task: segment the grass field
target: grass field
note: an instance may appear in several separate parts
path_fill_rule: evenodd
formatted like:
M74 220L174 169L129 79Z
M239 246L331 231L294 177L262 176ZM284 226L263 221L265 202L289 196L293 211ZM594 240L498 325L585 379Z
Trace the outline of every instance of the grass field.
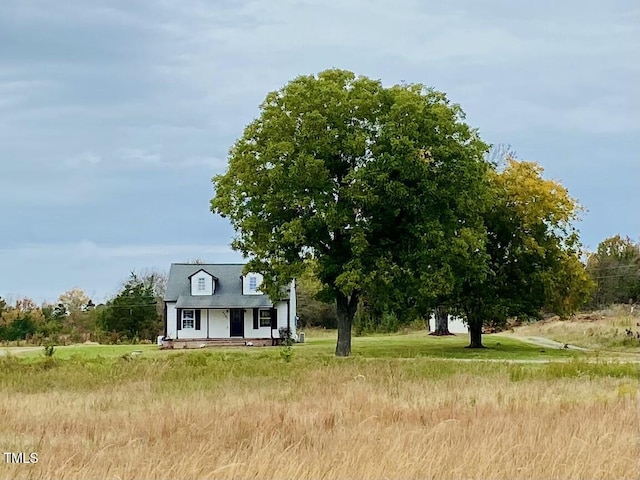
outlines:
M4 452L38 453L37 464L0 463L0 478L58 479L95 478L128 479L185 478L327 479L336 478L637 479L640 456L638 406L638 365L603 361L590 354L541 348L498 336L486 336L487 349L479 352L466 350L467 337L433 338L424 333L355 338L351 359L333 358L334 331L292 348L293 355L287 363L280 348L230 348L221 350L159 351L155 346L79 346L59 348L53 358L45 358L38 351L0 357L0 442ZM130 357L132 350L142 350L142 355Z
M547 321L534 323L516 328L515 332L521 335L536 335L546 337L560 342L573 344L588 348L611 351L619 351L640 353L640 339L637 335L640 330L640 309L631 310L629 306L619 305L607 310L578 315L570 319L562 321L556 318ZM626 330L631 330L631 335L627 335Z
M471 350L464 348L468 343L467 335L459 335L435 338L427 335L427 332L413 332L400 335L377 335L362 337L354 337L352 356L371 358L416 358L416 357L474 359L547 360L576 357L576 352L554 348L543 348L522 342L516 339L487 334L483 341L487 349ZM144 356L165 356L178 351L161 351L154 345L75 345L56 347L55 357L59 359L89 358L104 357L108 358L121 356L136 351L144 352ZM336 341L336 331L311 331L311 341L296 346L296 350L307 358L332 357ZM18 356L34 360L42 357L42 348L0 348L0 353L18 351ZM245 347L230 347L214 351L233 352L243 352L248 355L260 355L273 349L260 347L249 348Z

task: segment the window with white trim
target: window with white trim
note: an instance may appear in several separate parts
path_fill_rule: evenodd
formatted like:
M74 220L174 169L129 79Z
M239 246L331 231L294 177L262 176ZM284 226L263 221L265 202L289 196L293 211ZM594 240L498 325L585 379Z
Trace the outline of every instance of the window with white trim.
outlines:
M270 310L260 310L259 313L259 326L262 327L270 327L271 325L271 314Z
M257 291L257 278L254 276L250 276L249 279L249 291L253 292Z
M206 281L204 277L199 277L201 278L198 278L197 290L202 292L206 290Z
M182 313L182 329L194 329L195 327L195 314L194 310L183 310Z

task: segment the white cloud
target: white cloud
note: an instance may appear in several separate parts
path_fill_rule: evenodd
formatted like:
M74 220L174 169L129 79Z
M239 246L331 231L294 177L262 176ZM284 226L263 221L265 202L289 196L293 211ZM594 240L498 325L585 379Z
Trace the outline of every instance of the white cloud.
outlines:
M226 159L207 156L190 156L184 158L175 153L170 154L163 151L161 145L149 148L122 148L100 155L94 152L83 152L66 159L63 163L63 170L68 169L76 170L80 167L93 166L98 166L105 171L112 171L147 170L151 168L155 170L190 169L206 169L210 171L223 169L226 165Z
M95 153L91 152L84 152L67 159L64 163L67 166L74 168L88 165L98 165L101 161L101 157Z
M121 148L115 152L114 158L123 163L142 164L159 164L161 161L161 157L158 153L140 148Z
M150 244L138 245L134 244L116 245L100 244L87 239L76 242L47 244L26 244L22 246L13 248L0 248L0 255L7 256L11 255L38 258L49 257L72 257L100 261L117 258L174 257L176 261L180 261L180 257L188 257L183 259L183 262L194 256L215 255L233 256L238 255L227 245L172 244Z
M242 256L225 245L177 244L155 244L141 245L131 244L109 245L97 243L90 240L82 240L77 242L48 244L31 244L10 248L0 248L0 263L5 271L11 271L11 276L0 276L0 296L17 298L23 296L28 296L39 302L44 300L52 302L63 292L74 286L82 288L97 302L103 301L113 294L131 271L141 271L148 268L166 272L172 262L184 262L197 258L217 263L242 263Z

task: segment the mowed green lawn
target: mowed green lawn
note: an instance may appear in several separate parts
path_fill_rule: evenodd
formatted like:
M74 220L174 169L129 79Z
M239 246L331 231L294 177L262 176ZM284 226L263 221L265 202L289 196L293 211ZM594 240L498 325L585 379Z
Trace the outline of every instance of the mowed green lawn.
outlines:
M171 391L177 388L184 391L205 389L229 381L252 384L259 382L287 384L328 369L352 377L360 372L366 374L387 375L387 371L400 372L408 378L441 378L462 373L476 375L505 375L514 382L527 378L602 377L635 377L638 369L637 364L602 360L597 353L545 348L497 335L487 335L484 340L486 349L466 349L467 339L464 335L441 337L430 336L425 332L354 337L351 358L334 357L335 333L323 331L316 337L307 337L306 343L292 346L289 356L285 347L237 347L161 350L155 345L80 345L56 347L53 358L46 358L42 348L12 354L10 349L0 349L0 388L26 393L55 390L72 391L90 391L126 382L153 381L155 389Z
M562 349L541 347L503 336L485 335L484 340L485 349L471 349L465 348L468 343L468 337L462 334L453 336L440 337L430 336L425 332L413 332L404 334L375 335L352 338L352 357L361 358L421 358L523 360L551 360L561 358L575 358L588 357L594 354ZM84 358L88 359L101 357L112 358L139 352L139 356L152 357L171 355L181 352L181 350L161 350L155 345L75 345L71 346L57 346L54 357L58 359ZM297 357L333 357L335 348L336 331L313 331L308 333L304 344L293 345L293 360ZM244 356L257 355L279 357L282 349L275 347L241 347L208 348L203 350L235 355ZM0 352L26 358L37 358L43 356L43 349L34 349L26 351L22 348L0 348ZM186 351L192 353L194 349Z

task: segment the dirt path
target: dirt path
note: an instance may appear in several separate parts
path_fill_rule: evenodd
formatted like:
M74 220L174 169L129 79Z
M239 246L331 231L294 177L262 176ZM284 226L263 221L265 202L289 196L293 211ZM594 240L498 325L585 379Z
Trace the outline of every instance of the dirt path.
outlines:
M0 356L7 355L17 354L30 352L33 351L42 350L42 347L3 347L5 348L0 347Z
M514 334L503 334L506 336L517 339L521 341L537 345L543 347L549 348L564 349L576 350L581 351L592 351L589 349L569 344L566 344L552 340L548 338L536 336L525 336Z

